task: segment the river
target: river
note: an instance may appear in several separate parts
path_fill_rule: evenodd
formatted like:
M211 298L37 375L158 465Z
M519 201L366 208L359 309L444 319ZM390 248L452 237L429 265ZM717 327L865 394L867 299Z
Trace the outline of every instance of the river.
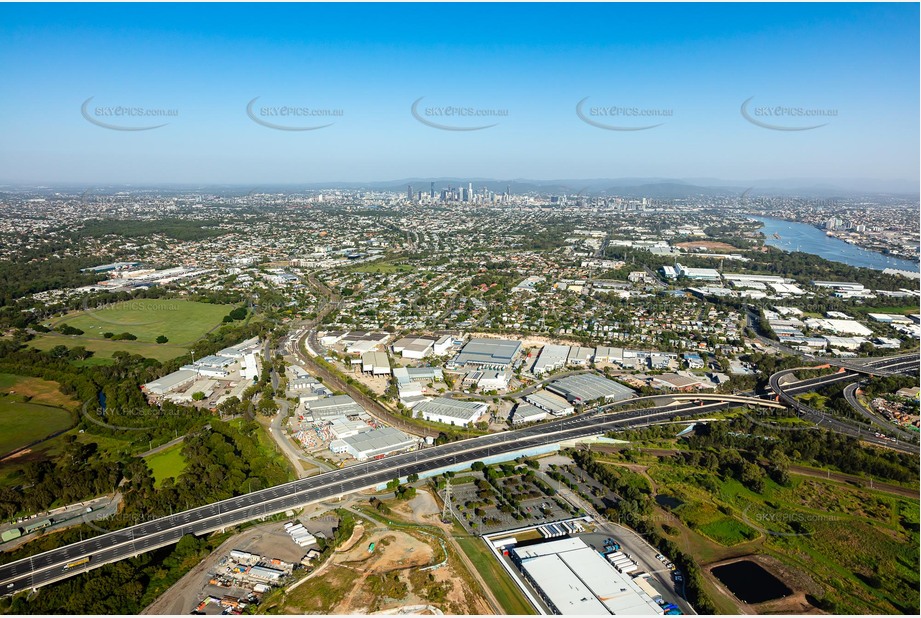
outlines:
M891 257L872 251L867 250L826 235L823 231L807 224L770 218L749 216L753 219L760 222L765 226L761 230L765 235L765 244L787 251L800 251L816 255L826 259L854 266L882 270L889 268L919 272L919 264L908 260ZM775 238L774 234L778 234L779 238Z

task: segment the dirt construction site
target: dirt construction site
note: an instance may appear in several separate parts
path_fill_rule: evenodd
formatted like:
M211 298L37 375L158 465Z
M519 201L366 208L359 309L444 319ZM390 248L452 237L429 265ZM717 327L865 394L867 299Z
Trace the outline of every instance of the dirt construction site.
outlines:
M263 600L257 611L261 613L305 614L381 614L408 613L427 615L456 614L493 614L495 605L485 598L484 585L468 560L453 543L451 526L441 523L439 505L430 493L421 489L411 501L401 501L383 495L387 508L383 514L369 506L369 495L358 495L333 505L317 504L307 508L300 518L311 530L336 519L332 508L345 509L354 515L355 525L351 536L340 544L327 559L293 582L288 582ZM217 590L207 582L223 556L234 549L296 561L304 553L284 531L279 521L244 531L230 539L145 610L143 614L189 614L204 595L242 594L242 590ZM319 532L332 536L332 526Z
M486 614L493 613L473 575L437 531L433 534L417 526L406 525L402 522L435 526L441 511L429 493L420 491L416 498L408 502L386 501L392 508L391 514L379 518L369 517L366 508L348 508L356 514L357 523L351 538L344 542L323 566L286 590L275 611L286 614L301 613L323 614L392 613L410 608L414 614ZM382 523L388 517L392 518L389 523Z

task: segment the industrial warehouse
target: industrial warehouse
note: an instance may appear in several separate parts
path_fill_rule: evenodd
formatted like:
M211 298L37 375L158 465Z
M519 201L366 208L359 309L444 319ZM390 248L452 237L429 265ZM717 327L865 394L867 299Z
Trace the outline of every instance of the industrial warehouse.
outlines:
M213 409L231 397L240 397L245 389L251 385L261 370L261 352L258 338L252 338L234 346L222 349L215 354L203 357L181 367L180 369L141 386L150 403L159 403L167 401L183 405L199 405L206 408Z
M313 401L306 402L305 406L315 422L322 420L330 420L337 417L356 417L365 413L364 409L359 406L349 395L337 395L327 397Z
M489 407L487 403L470 401L461 401L443 397L439 397L429 401L423 401L413 408L415 415L428 421L439 422L451 425L466 426L475 422L487 412Z
M556 540L509 549L509 556L525 578L551 610L560 615L661 615L665 610L627 573L620 572L615 566L578 538L563 538Z
M331 442L329 448L335 454L347 453L359 461L382 457L413 449L418 446L418 440L392 427L382 427L374 430L360 432Z
M522 345L521 341L500 339L471 338L452 361L452 365L457 367L466 366L503 370L510 367L521 349Z
M551 392L545 390L541 390L534 393L527 395L523 398L526 402L554 416L563 416L571 414L575 411L574 406L565 398Z
M592 401L621 401L634 396L634 391L629 388L618 383L595 374L581 374L569 376L554 381L547 385L546 390L561 396L571 403L584 403Z
M509 417L510 422L514 424L521 424L540 421L546 419L549 413L547 411L529 403L518 403L513 409Z

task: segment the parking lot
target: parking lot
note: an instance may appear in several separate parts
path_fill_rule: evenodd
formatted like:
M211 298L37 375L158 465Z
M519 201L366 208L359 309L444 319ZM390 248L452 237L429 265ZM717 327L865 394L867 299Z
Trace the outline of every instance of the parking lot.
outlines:
M571 464L558 465L554 464L548 467L547 473L553 481L567 483L577 491L582 497L588 496L598 512L603 514L607 509L612 508L619 502L620 498L616 493L604 486L588 474Z
M471 473L469 482L461 484L452 484L452 505L459 518L468 531L474 534L488 534L540 523L547 523L572 518L578 510L559 496L548 496L532 478L521 474L495 479L490 484L480 473Z

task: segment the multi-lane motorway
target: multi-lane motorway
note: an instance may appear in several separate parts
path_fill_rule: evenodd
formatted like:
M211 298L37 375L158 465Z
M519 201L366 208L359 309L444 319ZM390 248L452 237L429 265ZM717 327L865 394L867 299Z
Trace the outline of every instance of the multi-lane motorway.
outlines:
M849 370L833 374L785 384L784 379L795 372L806 368L797 368L780 371L771 376L769 382L771 388L782 402L797 411L800 417L826 429L852 436L869 443L911 453L919 453L918 443L900 441L887 437L879 437L877 433L862 426L822 412L797 399L795 395L831 385L838 382L859 378L863 373L885 372L887 376L896 373L918 373L919 359L917 353L890 358L873 360L863 364L860 374Z
M680 416L684 418L711 413L729 405L721 402L709 404L627 411L614 415L577 416L523 429L474 438L373 461L266 489L150 521L0 566L0 592L7 594L44 585L102 565L175 543L185 534L201 534L384 483L394 478L436 470L501 454L631 427L664 421ZM88 557L89 562L67 567Z
M575 416L523 429L474 438L373 461L307 478L171 515L162 517L0 566L0 593L8 594L45 585L103 565L176 543L186 534L202 534L387 482L393 478L433 471L498 455L583 437L671 420L679 416L683 418L698 417L739 402L718 402L624 411L612 414L595 414ZM820 423L830 429L856 435L853 426L808 409L791 395L804 389L815 388L840 380L845 373L826 376L788 385L781 384L785 371L771 377L771 385L783 402L797 409L803 417ZM878 361L882 368L898 370L917 370L918 358L901 358ZM873 442L873 435L864 430L861 439ZM893 446L890 442L879 441L885 446Z
M882 430L900 439L915 440L919 437L917 432L912 432L882 418L863 406L857 397L857 393L860 383L852 383L843 390L842 394L847 402L854 411Z

